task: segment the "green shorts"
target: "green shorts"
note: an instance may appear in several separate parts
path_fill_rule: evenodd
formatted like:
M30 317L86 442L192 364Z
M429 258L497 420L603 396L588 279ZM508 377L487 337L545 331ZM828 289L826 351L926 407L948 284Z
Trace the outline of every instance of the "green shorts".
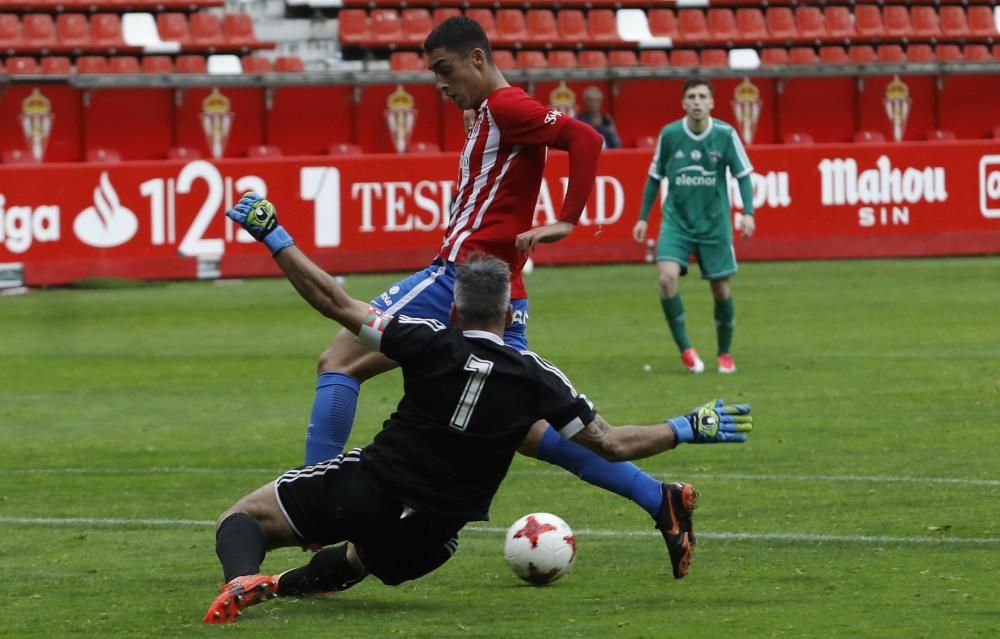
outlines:
M689 256L694 255L702 273L702 280L718 280L727 278L736 273L738 269L733 245L731 241L710 242L694 240L663 223L658 240L656 261L671 261L680 264L682 276L688 272Z

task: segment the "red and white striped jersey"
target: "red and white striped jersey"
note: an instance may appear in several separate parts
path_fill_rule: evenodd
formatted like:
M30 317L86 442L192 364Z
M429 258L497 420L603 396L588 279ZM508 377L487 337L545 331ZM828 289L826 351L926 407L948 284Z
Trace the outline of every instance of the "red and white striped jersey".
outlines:
M511 267L511 295L514 300L527 297L521 271L526 258L516 250L514 242L517 235L531 228L548 148L556 138L566 120L563 114L546 106L519 88L505 87L492 92L479 108L477 118L469 133L461 155L458 185L450 210L449 223L438 257L457 262L470 252L480 251L505 260Z

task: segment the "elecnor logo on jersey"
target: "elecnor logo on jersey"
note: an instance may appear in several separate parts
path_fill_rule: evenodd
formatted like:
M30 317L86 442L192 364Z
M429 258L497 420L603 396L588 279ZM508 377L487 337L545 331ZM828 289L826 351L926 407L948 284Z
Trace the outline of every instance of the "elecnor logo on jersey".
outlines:
M760 91L747 77L735 88L732 106L737 128L744 143L751 144L757 128L763 104L760 98Z
M389 131L393 147L397 153L405 153L413 133L417 113L414 97L406 91L402 85L398 85L395 91L388 96L386 109L384 113Z
M862 227L887 226L904 226L910 223L910 210L907 205L922 202L942 202L948 200L945 167L926 166L922 168L908 167L904 169L893 167L889 157L883 154L875 162L875 167L859 171L857 162L852 158L823 159L819 164L821 176L821 202L824 206L863 205L858 211L858 224Z
M38 88L34 88L31 94L22 101L22 111L19 116L19 121L28 150L34 159L39 162L43 160L55 118L51 108L51 101L41 93Z
M893 138L896 142L903 140L912 102L909 96L908 86L896 75L890 83L886 86L885 95L883 102L886 114L893 127Z
M216 159L222 158L229 136L235 115L230 109L230 100L220 92L216 87L202 102L202 110L199 117L204 135L212 157Z

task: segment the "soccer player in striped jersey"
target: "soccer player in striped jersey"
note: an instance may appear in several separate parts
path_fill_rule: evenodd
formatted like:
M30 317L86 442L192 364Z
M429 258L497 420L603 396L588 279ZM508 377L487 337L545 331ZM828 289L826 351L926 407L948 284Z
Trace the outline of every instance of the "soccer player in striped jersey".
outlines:
M633 227L633 238L640 243L646 239L649 212L660 191L661 181L668 181L668 193L663 205L656 260L659 277L662 309L684 365L693 373L703 373L704 365L691 343L687 333L684 307L678 289L678 278L687 273L689 255L696 255L703 278L708 280L715 303L714 313L717 335L717 363L719 373L734 373L736 369L731 349L735 323L735 309L729 280L737 271L726 170L737 178L744 207L741 228L743 239L749 238L755 230L750 161L736 131L723 121L710 117L714 104L712 87L706 79L694 77L684 83L682 103L686 117L665 126L660 133L643 195L639 219Z

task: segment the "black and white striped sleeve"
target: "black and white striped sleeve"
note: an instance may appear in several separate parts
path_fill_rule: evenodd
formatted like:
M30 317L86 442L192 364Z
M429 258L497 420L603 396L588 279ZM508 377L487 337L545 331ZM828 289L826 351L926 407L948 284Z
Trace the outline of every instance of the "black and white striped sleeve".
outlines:
M378 346L378 350L388 357L401 364L410 362L422 356L432 344L435 338L441 331L445 331L448 327L439 321L432 319L415 318L404 315L399 315L392 318L382 331Z
M540 417L547 420L564 438L569 439L578 433L595 418L596 412L593 405L585 395L578 393L567 376L557 366L532 352L526 350L523 354L535 363L539 383L539 403Z

